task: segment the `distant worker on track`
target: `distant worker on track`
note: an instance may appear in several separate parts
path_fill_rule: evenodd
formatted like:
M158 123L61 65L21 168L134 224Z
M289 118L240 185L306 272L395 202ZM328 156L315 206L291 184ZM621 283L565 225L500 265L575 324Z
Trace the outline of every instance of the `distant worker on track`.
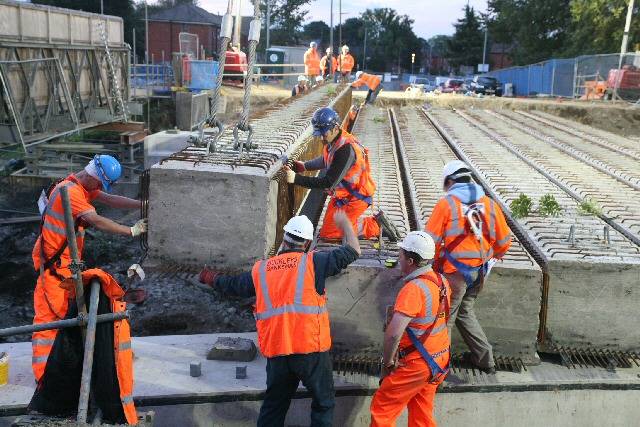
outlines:
M322 57L320 62L320 66L323 78L327 78L327 76L330 76L337 72L338 68L338 64L337 60L333 54L331 48L326 48L326 55Z
M491 346L474 312L474 304L495 259L501 259L511 246L511 234L502 211L496 202L485 195L483 189L472 181L471 169L461 160L454 160L445 165L443 172L443 185L446 195L438 201L426 225L426 232L433 238L437 249L433 270L444 274L452 288L451 313L448 324L450 331L454 322L471 352L464 355L466 361L476 366L485 373L495 373L495 365Z
M304 57L305 73L310 82L314 82L316 77L320 74L320 58L317 49L317 43L311 41L309 49L305 52Z
M357 88L366 85L369 90L366 98L364 103L370 104L374 103L379 93L382 89L382 85L381 83L382 79L380 76L364 73L361 71L356 72L356 79L351 85L352 87Z
M327 107L316 110L312 118L313 136L321 138L323 146L323 155L306 162L294 162L294 171L285 166L288 183L310 188L324 189L328 191L331 197L319 235L323 239L338 239L342 237L342 233L333 220L334 214L339 211L344 211L361 237L371 239L378 237L382 227L385 236L396 242L398 238L398 233L395 227L384 215L382 211L370 217L361 217L372 203L376 185L371 175L367 149L352 135L342 129L339 116L333 109ZM326 169L326 174L321 177L312 177L299 174L305 171Z
M301 95L307 93L309 89L308 86L308 82L307 77L303 75L299 75L297 79L297 84L293 87L291 95L293 97Z
M34 267L39 274L34 293L34 325L64 319L67 313L69 299L74 296L59 285L73 275L70 269L71 257L65 231L64 211L60 189L65 186L68 191L75 228L78 251L81 259L84 245L85 228L91 226L108 233L134 237L146 232L147 228L146 220L140 220L132 227L121 225L109 219L97 214L91 203L95 201L114 208L129 209L140 209L142 202L130 198L108 194L111 186L121 177L121 165L114 157L107 155L96 155L82 171L69 176L50 189L46 196L42 196L40 201L42 218L41 231L32 251ZM36 381L40 380L45 371L49 355L58 330L52 329L33 333L32 340L33 359L32 366Z
M435 394L438 386L447 375L450 359L450 339L447 327L447 319L449 315L450 291L447 281L439 274L433 271L430 265L435 253L435 245L431 237L423 231L412 231L397 245L400 249L399 263L404 285L397 296L392 317L385 330L383 345L381 384L371 402L371 427L384 427L395 426L395 421L405 408L408 408L408 426L436 427L436 423L433 414Z
M200 274L200 281L227 294L243 297L256 296L255 313L258 341L261 353L267 358L267 387L264 401L260 410L257 426L284 426L286 414L300 381L312 395L311 426L332 426L335 395L332 370L330 325L326 302L325 284L326 278L338 274L361 255L359 242L350 222L343 212L335 215L335 223L345 237L345 244L330 251L307 251L314 236L314 226L306 216L292 217L284 227L285 232L282 244L274 257L256 262L251 271L235 276L224 276L206 267Z
M355 65L355 61L353 57L349 52L349 48L346 44L342 48L342 52L340 56L339 63L339 70L341 75L342 81L345 83L349 81L351 76L352 71Z

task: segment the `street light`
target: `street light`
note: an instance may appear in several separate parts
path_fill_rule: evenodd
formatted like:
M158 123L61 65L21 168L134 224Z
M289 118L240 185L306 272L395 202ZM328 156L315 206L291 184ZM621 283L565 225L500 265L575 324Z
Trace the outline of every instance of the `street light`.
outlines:
M415 54L416 53L412 53L411 56L411 73L413 76L414 72L415 55Z

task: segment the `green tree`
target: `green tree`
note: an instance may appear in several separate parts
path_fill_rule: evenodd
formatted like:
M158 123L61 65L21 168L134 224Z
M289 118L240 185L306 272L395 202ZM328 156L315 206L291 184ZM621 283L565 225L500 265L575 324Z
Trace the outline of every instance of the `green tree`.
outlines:
M572 0L488 0L489 16L489 33L494 41L512 45L511 58L517 66L537 62L561 55L565 52L569 27L571 22L570 4Z
M411 53L418 53L421 47L418 38L415 34L412 27L414 21L406 15L398 15L394 9L386 8L368 9L360 17L366 22L368 39L367 46L367 57L372 58L367 63L367 68L377 71L407 70L411 68ZM420 66L420 62L416 62L416 67Z
M454 24L455 32L452 38L448 41L447 54L450 65L456 69L460 69L461 66L470 66L474 67L478 64L482 62L482 55L484 39L484 33L481 27L481 22L473 7L466 5L463 10L465 15L458 20L456 24Z
M571 18L570 33L568 39L568 46L565 53L572 56L578 55L619 52L624 28L628 4L628 0L572 0L570 6ZM640 41L640 20L636 15L632 21L629 39L629 48Z
M328 25L323 21L313 21L305 25L304 25L301 37L303 39L306 41L316 41L321 46L325 46L329 44L330 36L330 29Z
M271 44L282 45L296 45L300 43L302 34L302 25L309 11L303 9L313 0L270 0L270 6L271 23L270 40ZM266 20L266 3L261 1L262 18ZM261 37L260 47L264 48L264 37Z

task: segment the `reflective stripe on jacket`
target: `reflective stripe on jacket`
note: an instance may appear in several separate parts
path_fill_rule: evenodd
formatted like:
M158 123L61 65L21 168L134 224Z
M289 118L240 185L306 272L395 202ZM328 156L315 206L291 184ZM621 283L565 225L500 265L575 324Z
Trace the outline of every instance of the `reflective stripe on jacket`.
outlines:
M346 55L342 54L340 56L340 71L343 72L351 72L355 64L354 58L351 54L347 53Z
M320 58L318 52L313 50L314 49L309 48L304 55L305 73L308 75L320 75Z
M251 271L256 293L256 303L255 314L259 347L263 355L267 358L286 355L329 351L331 345L330 328L325 296L317 293L315 286L315 278L313 253L289 252L256 263Z
M493 200L486 196L480 197L476 203L480 205L483 211L482 232L483 238L479 242L467 224L468 220L464 214L464 206L455 196L447 195L436 204L428 221L425 230L433 238L436 245L436 255L434 265L441 265L444 273L452 273L457 270L450 262L445 259L443 251L447 250L453 258L469 266L478 267L492 258L501 258L511 246L511 234L501 209ZM453 242L457 242L453 248Z
M368 150L360 144L358 140L352 135L343 130L340 138L334 143L330 145L325 145L323 149L323 156L325 167L329 167L333 160L335 153L346 144L350 144L354 151L356 158L354 163L344 176L342 181L338 183L333 191L333 196L338 199L350 199L354 196L349 192L345 186L345 182L355 191L366 197L370 197L375 193L376 185L371 175L369 159L368 158Z

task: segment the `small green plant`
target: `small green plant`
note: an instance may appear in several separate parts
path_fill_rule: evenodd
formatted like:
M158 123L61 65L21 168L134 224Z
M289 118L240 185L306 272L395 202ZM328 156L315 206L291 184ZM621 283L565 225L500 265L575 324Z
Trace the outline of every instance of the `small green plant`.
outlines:
M533 204L532 200L528 196L524 194L520 194L518 198L512 201L509 207L513 215L513 217L517 219L526 217L530 214Z
M383 123L385 122L385 118L380 116L377 116L372 119L375 123Z
M327 89L327 94L330 96L335 96L337 92L335 86L328 86Z
M552 194L546 194L540 198L538 212L543 216L558 216L562 211L562 209Z
M591 199L584 199L579 205L579 213L582 215L591 215L598 216L602 214L601 208L598 206L597 202Z

